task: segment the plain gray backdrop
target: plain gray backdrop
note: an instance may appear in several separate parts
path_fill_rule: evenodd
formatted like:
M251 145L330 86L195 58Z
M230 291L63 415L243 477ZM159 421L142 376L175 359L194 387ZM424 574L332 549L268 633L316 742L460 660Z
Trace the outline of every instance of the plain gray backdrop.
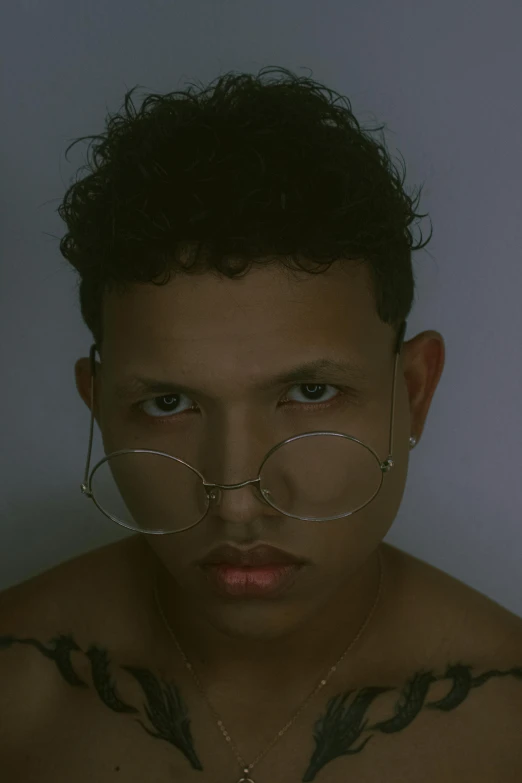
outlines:
M77 278L59 253L58 241L66 229L55 211L79 166L85 162L87 141L75 146L65 161L65 147L78 136L103 132L105 114L120 111L125 90L140 84L133 101L138 105L146 93L186 89L190 80L209 81L230 70L254 72L267 65L282 66L321 82L349 97L356 115L365 128L386 122L385 139L397 165L399 150L407 163L407 188L425 184L418 211L429 213L435 231L429 245L413 255L417 292L405 339L427 329L440 330L446 341L446 365L432 404L421 442L413 452L402 507L386 540L449 573L522 617L522 409L522 263L522 46L522 6L519 2L384 0L292 0L142 0L18 2L3 5L0 13L1 89L1 312L0 590L16 584L80 554L132 534L108 521L80 491L88 439L89 413L74 387L74 361L87 354L92 339L81 320L76 290ZM428 218L417 224L414 238L429 236Z

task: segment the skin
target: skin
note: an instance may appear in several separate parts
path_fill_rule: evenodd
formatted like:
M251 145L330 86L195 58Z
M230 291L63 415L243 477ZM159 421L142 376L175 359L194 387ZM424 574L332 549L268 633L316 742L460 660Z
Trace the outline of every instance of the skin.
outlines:
M292 273L278 266L255 267L243 278L232 280L211 275L174 277L167 286L133 285L125 292L105 295L102 363L97 366L95 417L106 444L113 448L149 448L172 453L194 464L210 482L235 483L256 477L261 460L272 446L292 435L315 429L330 429L355 436L372 447L383 460L387 457L394 361L392 328L379 319L365 266L353 267L335 264L322 274ZM174 535L139 536L153 571L158 573L161 605L186 654L206 682L233 680L235 686L297 690L324 666L326 648L337 649L355 636L375 600L379 576L377 552L396 516L404 493L410 456L409 437L421 438L428 412L444 366L445 344L439 332L428 330L404 342L397 372L393 454L395 464L374 501L346 519L316 524L288 518L260 501L251 486L224 493L198 526ZM266 542L310 561L291 589L277 600L223 600L212 593L195 562L223 541L243 547ZM363 385L345 381L363 394L361 406L346 403L312 410L304 406L316 398L306 394L306 381L262 392L253 391L254 383L301 362L325 356L359 361L369 377ZM129 372L170 380L197 389L199 394L181 395L174 414L152 407L155 394L143 394L124 402L116 398L115 386ZM89 357L76 361L75 372L78 393L91 409ZM148 399L147 412L166 416L162 424L130 412L132 405ZM322 402L336 398L339 383L325 376ZM154 613L152 594L145 598Z

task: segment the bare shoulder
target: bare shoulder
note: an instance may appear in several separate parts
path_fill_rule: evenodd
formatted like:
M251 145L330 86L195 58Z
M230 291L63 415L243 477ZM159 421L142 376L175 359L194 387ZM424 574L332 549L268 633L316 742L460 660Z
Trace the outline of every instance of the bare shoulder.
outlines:
M112 643L133 627L132 617L139 619L140 607L143 603L144 585L150 560L139 536L132 536L74 557L30 579L0 593L0 635L4 640L4 650L9 632L33 636L44 633L79 633L84 637L91 635L91 639L106 638Z
M404 672L428 672L433 675L434 687L438 695L447 699L448 707L452 700L459 705L459 717L466 722L468 730L475 729L476 742L491 742L494 737L499 753L501 747L516 757L517 768L522 780L522 747L518 739L522 728L522 619L484 594L437 568L394 547L389 547L388 565L395 589L395 613L390 613L388 632L390 640L401 638L399 645L410 651L401 653L407 668ZM465 705L462 697L465 692L472 695Z
M522 727L522 619L484 594L437 568L394 547L388 547L386 561L393 588L395 610L390 610L383 643L400 649L396 681L404 684L397 706L404 713L417 702L424 706L419 715L427 711L440 715L436 721L438 747L442 747L457 769L464 763L477 768L476 781L496 779L511 783L522 779L522 746L520 742ZM426 727L426 734L422 730L422 723L413 722L408 729L411 742L420 746L433 740L433 727ZM462 771L464 780L469 771L467 765Z
M139 648L140 635L136 631L136 621L146 626L145 618L140 615L142 586L136 576L140 573L138 551L142 551L136 536L84 553L0 593L0 757L5 772L12 771L15 780L30 763L43 765L52 745L52 737L64 731L62 724L70 719L70 705L93 689L93 672L97 662L110 654L123 661L128 660L128 651L136 648L136 660L147 660L146 651ZM48 738L37 741L36 750L30 738L44 738L54 724L54 730Z
M38 703L45 703L54 685L52 673L56 668L48 666L52 647L69 645L69 652L73 655L80 639L105 639L111 644L125 636L125 629L131 629L132 611L139 611L139 606L132 605L141 588L136 578L138 562L136 555L140 547L136 536L77 556L26 581L0 592L0 696L4 705L10 696L21 708L20 691L21 686L31 695L32 711Z
M472 652L474 658L481 657L488 659L504 650L511 650L522 666L522 618L512 612L484 594L447 573L395 547L386 546L387 561L394 587L394 599L397 613L392 615L391 621L403 625L409 624L420 629L419 640L424 639L424 655L430 648L433 654L452 655L459 650Z

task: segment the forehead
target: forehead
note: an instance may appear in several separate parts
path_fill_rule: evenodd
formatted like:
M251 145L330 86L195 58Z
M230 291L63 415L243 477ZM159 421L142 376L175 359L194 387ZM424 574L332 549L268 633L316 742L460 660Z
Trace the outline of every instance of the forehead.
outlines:
M188 367L238 374L258 365L259 372L277 366L288 366L288 357L301 361L323 355L327 348L361 363L367 357L378 353L390 344L391 329L379 319L365 266L349 267L334 264L328 271L315 274L290 272L275 266L255 267L242 278L230 279L209 274L194 276L185 275L173 276L167 285L135 284L122 293L111 292L104 297L104 355L113 367L126 368L131 361L133 365L171 365L177 361Z

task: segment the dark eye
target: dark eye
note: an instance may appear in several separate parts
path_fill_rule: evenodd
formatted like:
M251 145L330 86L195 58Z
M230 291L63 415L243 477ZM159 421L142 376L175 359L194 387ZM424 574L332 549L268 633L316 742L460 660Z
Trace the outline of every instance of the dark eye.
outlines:
M304 403L307 404L319 404L332 401L336 395L325 400L324 398L326 388L337 389L339 388L328 384L308 383L310 384L299 384L294 388L303 389L305 398Z
M180 398L185 397L187 399L191 399L180 393L175 393L153 398L140 403L139 406L145 413L153 418L165 418L164 414L172 413L177 414L185 412L184 410L179 411ZM158 416L153 413L148 413L144 410L144 406L152 404L161 410Z

